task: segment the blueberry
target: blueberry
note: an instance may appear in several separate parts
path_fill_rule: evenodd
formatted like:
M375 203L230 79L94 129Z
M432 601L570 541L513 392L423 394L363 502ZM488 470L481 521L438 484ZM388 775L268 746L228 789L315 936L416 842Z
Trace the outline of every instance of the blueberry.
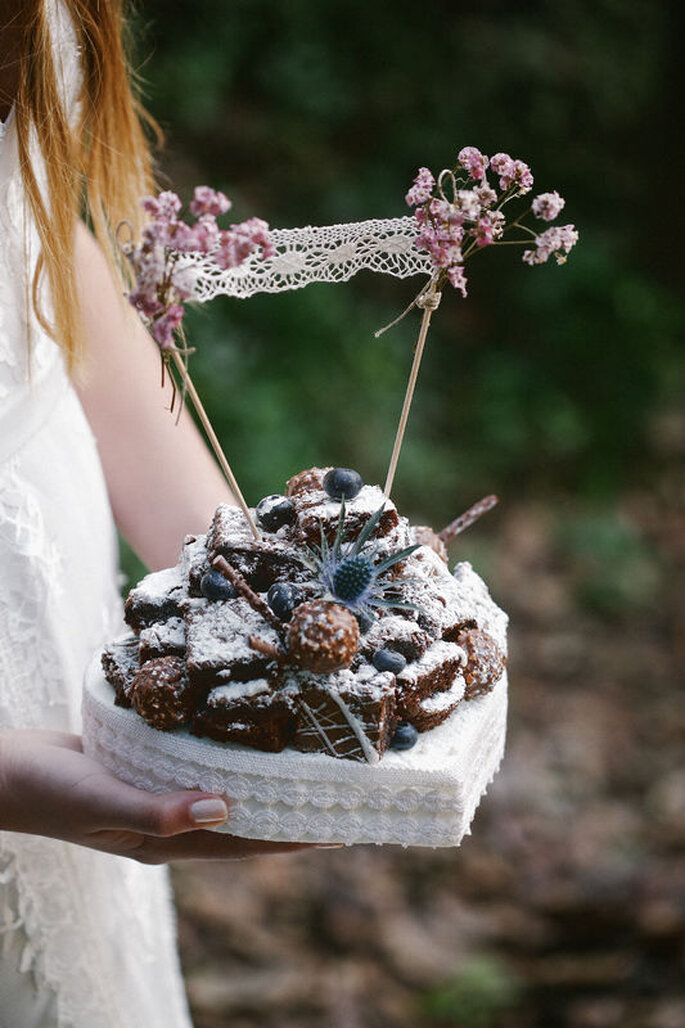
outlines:
M238 594L232 584L216 569L212 569L203 574L200 584L200 590L203 596L210 600L223 600L235 598Z
M267 596L267 602L277 617L284 621L289 621L292 615L294 608L301 602L302 598L300 591L295 585L285 582L276 582L268 589Z
M344 499L349 500L357 496L363 485L363 481L358 472L347 468L332 468L325 476L323 480L323 488L332 499L340 500Z
M407 663L406 659L401 653L387 649L380 649L375 651L372 657L372 662L375 668L379 671L389 671L397 674L404 669Z
M357 611L355 613L359 626L360 632L362 635L366 634L375 623L375 617L371 614L365 611Z
M284 525L293 523L296 519L296 510L290 499L282 495L275 494L262 498L256 508L257 518L261 526L268 531L275 532Z
M411 749L417 742L419 734L416 728L410 722L400 722L390 742L390 748L396 750L402 751Z

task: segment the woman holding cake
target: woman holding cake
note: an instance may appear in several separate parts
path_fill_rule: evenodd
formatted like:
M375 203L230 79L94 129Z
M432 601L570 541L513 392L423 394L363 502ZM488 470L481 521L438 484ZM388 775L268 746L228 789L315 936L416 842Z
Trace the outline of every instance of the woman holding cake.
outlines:
M140 196L151 191L150 157L142 125L147 119L131 94L121 39L122 17L119 0L6 0L0 6L0 572L0 1026L58 1025L62 1028L177 1028L190 1024L175 951L173 918L165 870L141 866L194 857L236 857L288 849L285 845L248 842L204 830L227 819L224 798L198 793L148 794L118 782L82 754L78 733L82 673L88 658L121 622L113 512L120 529L151 569L174 563L182 536L205 527L218 502L232 499L190 419L169 417L170 396L159 389L158 351L120 294L111 239L119 220L135 218Z

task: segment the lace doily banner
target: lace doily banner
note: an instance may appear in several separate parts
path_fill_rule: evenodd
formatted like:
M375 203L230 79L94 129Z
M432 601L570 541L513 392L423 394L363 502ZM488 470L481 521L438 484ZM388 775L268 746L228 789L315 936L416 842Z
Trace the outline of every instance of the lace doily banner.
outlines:
M415 249L416 226L412 216L393 219L382 219L328 226L271 230L271 236L277 253L272 257L263 260L259 252L252 255L238 268L222 270L206 255L188 255L186 264L197 272L195 299L204 303L219 295L246 298L259 293L275 293L302 288L314 282L345 282L363 269L401 278L422 274L430 277L432 270L429 254Z

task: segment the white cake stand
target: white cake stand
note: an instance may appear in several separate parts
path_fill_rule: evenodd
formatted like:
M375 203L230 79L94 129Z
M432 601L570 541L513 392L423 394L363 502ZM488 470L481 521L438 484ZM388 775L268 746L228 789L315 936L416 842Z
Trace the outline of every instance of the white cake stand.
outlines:
M197 789L230 797L229 821L216 830L254 839L317 843L394 843L406 846L457 846L469 829L476 807L498 768L504 751L507 702L507 682L505 674L490 694L462 703L444 724L422 735L409 752L388 751L375 766L320 754L302 754L289 748L278 754L263 753L237 744L225 744L195 737L181 729L168 733L151 728L134 711L114 706L114 691L103 676L98 655L92 662L86 676L83 705L83 751L122 780L137 787L157 793L185 789Z

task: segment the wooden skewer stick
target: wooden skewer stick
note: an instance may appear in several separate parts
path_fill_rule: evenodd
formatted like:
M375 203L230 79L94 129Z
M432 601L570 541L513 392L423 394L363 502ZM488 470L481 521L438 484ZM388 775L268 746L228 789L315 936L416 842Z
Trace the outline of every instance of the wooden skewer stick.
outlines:
M252 649L266 656L275 662L280 664L286 662L288 658L288 654L284 648L273 644L266 640L254 635L249 635L248 640L249 644Z
M220 444L212 425L186 367L178 351L172 348L171 353L177 370L184 384L186 391L192 402L215 454L222 471L242 511L246 518L255 539L259 540L261 536L231 468Z
M497 495L489 495L476 503L437 534L439 538L446 544L469 527L485 513L494 507L499 502Z
M415 388L428 330L433 311L437 309L441 294L434 287L434 282L424 295L416 301L416 305L423 308L423 315L408 383L405 395L388 471L384 488L384 494L389 499L393 484L407 422Z
M256 611L275 629L280 638L284 631L285 626L268 605L250 586L245 579L221 554L212 559L212 566L218 570L233 586L236 590L250 605Z

